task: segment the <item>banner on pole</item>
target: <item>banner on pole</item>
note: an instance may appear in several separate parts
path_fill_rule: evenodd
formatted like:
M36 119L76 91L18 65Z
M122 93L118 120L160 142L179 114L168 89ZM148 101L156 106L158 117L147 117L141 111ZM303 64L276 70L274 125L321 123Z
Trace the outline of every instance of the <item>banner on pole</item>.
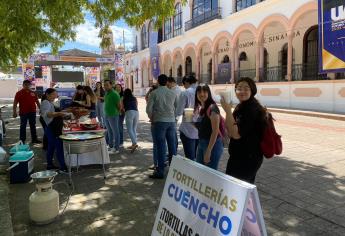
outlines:
M320 73L335 72L345 72L345 7L344 0L318 0L319 8L318 17L319 15L319 69Z
M125 85L124 74L124 52L120 51L116 51L118 52L115 52L115 80L117 84L121 84L121 85L124 89Z
M159 56L158 37L158 32L156 31L151 31L149 37L149 45L150 55L151 71L152 77L155 79L157 79L160 73L159 60Z
M32 82L35 80L35 69L34 64L28 63L24 63L22 64L23 70L22 69L23 73L24 80L28 80Z
M256 186L247 183L231 177L190 160L180 157L175 157L173 160L168 174L151 236L163 236L167 235L172 236L182 235L195 236L216 236L225 235L238 236L242 235L263 236L267 235L257 191Z

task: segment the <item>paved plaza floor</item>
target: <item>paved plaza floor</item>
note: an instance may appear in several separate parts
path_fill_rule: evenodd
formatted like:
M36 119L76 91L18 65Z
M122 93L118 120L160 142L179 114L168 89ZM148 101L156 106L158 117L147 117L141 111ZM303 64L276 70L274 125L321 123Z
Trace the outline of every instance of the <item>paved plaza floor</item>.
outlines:
M314 236L321 235L326 236L345 235L345 122L320 118L275 113L277 131L283 136L284 150L280 157L265 161L257 176L257 185L261 202L268 235L307 235ZM10 193L9 198L12 217L13 230L15 235L94 235L149 236L151 232L164 184L164 180L152 180L147 177L153 171L147 170L152 163L152 146L149 123L145 111L145 101L140 98L140 123L138 133L140 149L132 154L126 150L110 156L111 161L107 173L107 178L104 182L101 168L97 166L82 167L79 173L73 175L75 190L71 197L65 213L53 223L43 226L32 225L29 220L28 205L28 198L34 190L34 183L9 185ZM7 147L18 140L19 129L18 120L10 119L6 141ZM40 145L33 148L36 156L35 163L35 170L43 170L45 166L45 155ZM54 187L61 193L60 203L62 209L67 199L68 190L63 184ZM227 150L225 150L220 165L220 171L224 172L228 158ZM58 176L55 182L66 181L66 176ZM131 145L125 130L126 146ZM6 108L5 115L9 116L11 108ZM181 144L178 151L182 154ZM38 132L42 134L41 127Z

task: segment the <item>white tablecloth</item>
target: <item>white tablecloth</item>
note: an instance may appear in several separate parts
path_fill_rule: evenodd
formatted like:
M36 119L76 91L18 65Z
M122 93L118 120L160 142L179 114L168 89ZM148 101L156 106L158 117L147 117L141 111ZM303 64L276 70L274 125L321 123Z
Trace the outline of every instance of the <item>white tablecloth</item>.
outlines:
M86 165L98 164L102 164L102 160L101 151L99 147L98 149L92 152L80 154L78 154L79 158L79 166ZM110 160L105 138L102 138L101 140L103 152L104 164L109 164ZM77 155L75 154L70 154L71 162L71 166L73 167L77 166ZM67 156L68 144L64 144L64 153L66 165L69 166L69 160ZM97 148L96 146L95 149Z

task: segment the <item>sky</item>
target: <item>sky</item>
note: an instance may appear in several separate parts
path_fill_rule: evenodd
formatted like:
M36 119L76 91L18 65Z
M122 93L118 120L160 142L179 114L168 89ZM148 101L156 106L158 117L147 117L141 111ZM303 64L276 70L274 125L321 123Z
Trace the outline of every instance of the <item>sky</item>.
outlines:
M95 53L101 53L100 43L101 39L97 37L100 30L94 27L94 20L90 13L85 13L85 21L82 25L77 26L76 31L77 32L75 41L66 41L63 47L60 48L59 51L62 50L74 49L75 48ZM130 29L126 23L122 20L119 20L113 25L111 27L114 37L114 42L116 46L123 45L123 30L124 34L126 50L131 48L133 45L133 37ZM45 47L37 49L41 53L51 52L50 47Z

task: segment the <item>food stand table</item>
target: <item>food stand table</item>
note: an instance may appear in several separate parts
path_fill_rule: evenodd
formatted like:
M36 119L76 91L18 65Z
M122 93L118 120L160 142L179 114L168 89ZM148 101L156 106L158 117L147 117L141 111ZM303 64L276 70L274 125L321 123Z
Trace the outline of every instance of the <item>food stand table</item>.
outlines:
M73 165L72 161L73 155L76 157L76 162L77 170L80 164L79 159L83 160L88 160L88 164L100 164L98 158L99 160L99 155L91 155L95 152L100 153L100 157L103 170L104 178L106 178L105 169L105 164L110 162L108 153L105 142L104 132L83 131L77 132L67 132L60 136L63 141L65 153L66 153L65 157L67 158L66 162L68 166L68 171L71 184L72 182L72 174L71 169Z

